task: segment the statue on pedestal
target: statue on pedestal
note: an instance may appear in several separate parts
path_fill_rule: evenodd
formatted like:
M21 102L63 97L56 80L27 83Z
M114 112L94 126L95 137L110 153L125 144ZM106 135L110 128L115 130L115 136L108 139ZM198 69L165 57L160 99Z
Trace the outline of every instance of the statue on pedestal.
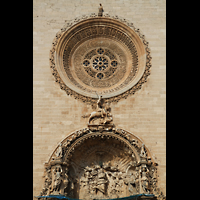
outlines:
M89 117L88 121L88 125L104 125L111 124L112 120L113 122L112 114L110 113L111 109L109 104L107 104L103 105L103 101L102 96L99 96L98 94L98 98L96 107L96 111L95 111L90 114L89 114L82 116L84 118Z

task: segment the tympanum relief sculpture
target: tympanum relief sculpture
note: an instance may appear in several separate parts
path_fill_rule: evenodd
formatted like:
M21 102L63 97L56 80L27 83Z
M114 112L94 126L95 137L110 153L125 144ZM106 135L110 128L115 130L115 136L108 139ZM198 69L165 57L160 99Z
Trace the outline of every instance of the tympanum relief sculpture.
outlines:
M104 103L102 98L100 95L96 104L96 110L89 115L84 115L88 117L88 127L74 132L64 139L58 146L51 156L48 163L45 164L44 187L41 192L41 196L56 195L64 195L68 197L79 199L106 199L126 197L136 194L154 194L159 199L164 199L164 197L157 186L157 171L156 164L152 159L149 151L142 141L131 133L121 129L116 128L113 123L110 107Z

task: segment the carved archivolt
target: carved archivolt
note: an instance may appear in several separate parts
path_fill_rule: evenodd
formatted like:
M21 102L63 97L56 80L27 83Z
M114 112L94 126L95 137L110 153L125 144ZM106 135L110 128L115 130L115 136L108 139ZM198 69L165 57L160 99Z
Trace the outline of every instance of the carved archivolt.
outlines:
M129 132L122 129L112 127L109 131L105 125L95 130L90 128L85 128L74 132L64 139L58 146L52 154L49 160L45 165L44 186L40 196L59 195L64 195L72 198L81 199L104 199L119 198L139 194L154 194L157 199L165 199L157 186L157 171L156 164L151 157L149 151L140 139Z
M133 94L138 90L147 79L150 73L151 61L150 50L148 46L148 43L138 29L136 29L132 23L124 19L117 16L113 16L107 15L99 17L93 13L93 14L80 17L66 23L64 27L56 34L50 52L50 66L56 82L60 83L60 88L66 91L67 94L86 102L92 104L96 101L96 92L101 95L102 95L106 102L114 102Z

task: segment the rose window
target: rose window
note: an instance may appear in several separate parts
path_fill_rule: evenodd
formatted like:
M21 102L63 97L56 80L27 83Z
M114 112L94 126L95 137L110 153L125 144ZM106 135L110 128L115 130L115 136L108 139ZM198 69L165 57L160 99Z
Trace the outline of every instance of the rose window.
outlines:
M150 73L151 62L150 50L148 46L148 42L144 39L144 35L130 22L124 19L109 15L99 18L98 15L86 15L88 16L81 17L66 23L62 29L57 33L53 41L49 59L55 81L59 83L61 89L66 91L67 95L71 95L85 102L93 102L96 97L97 97L96 92L106 98L108 102L118 101L122 98L124 98L130 94L134 94L142 85L147 79Z
M106 69L108 66L108 60L106 58L99 56L101 57L96 57L93 61L93 68L96 70L102 71Z

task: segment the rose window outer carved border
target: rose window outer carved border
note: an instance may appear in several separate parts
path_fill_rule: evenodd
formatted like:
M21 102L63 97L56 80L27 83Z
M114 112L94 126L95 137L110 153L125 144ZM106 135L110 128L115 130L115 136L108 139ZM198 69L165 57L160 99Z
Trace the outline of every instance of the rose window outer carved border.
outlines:
M61 89L66 91L67 95L75 96L74 98L93 105L97 99L96 92L100 95L102 95L106 102L117 102L121 99L126 98L130 95L134 94L137 90L141 89L143 83L147 81L147 77L150 75L151 59L148 43L138 29L130 22L117 16L106 15L102 17L98 17L94 12L90 15L86 15L67 22L61 30L56 34L50 52L50 65L55 81L59 83Z

